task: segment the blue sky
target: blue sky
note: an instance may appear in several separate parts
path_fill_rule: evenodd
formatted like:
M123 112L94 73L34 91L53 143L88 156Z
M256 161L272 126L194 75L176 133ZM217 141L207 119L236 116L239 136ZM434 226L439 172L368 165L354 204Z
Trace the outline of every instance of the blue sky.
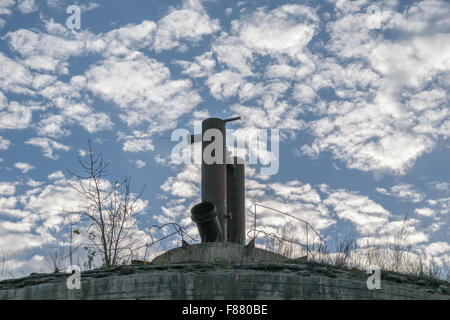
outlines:
M262 177L259 164L247 167L247 208L258 202L289 212L308 221L330 240L355 231L360 245L368 241L385 244L389 236L399 231L403 217L407 214L408 241L416 252L442 263L450 260L449 226L450 202L450 124L448 102L450 78L450 5L448 1L367 1L221 1L217 0L155 1L126 1L0 0L0 255L7 256L15 276L49 269L47 258L50 244L67 242L65 217L60 210L75 208L78 199L67 185L69 177L64 168L77 170L76 154L85 155L88 138L93 141L94 150L103 152L104 158L111 161L111 182L125 175L131 176L135 192L147 184L142 200L150 205L139 222L143 225L177 221L196 234L188 212L200 197L200 178L198 165L178 165L171 163L170 153L175 144L169 140L174 129L184 128L190 131L204 118L242 116L241 121L230 124L238 138L251 128L280 130L279 173ZM286 221L262 210L258 222L261 227L276 232ZM68 30L66 7L75 4L81 8L81 30ZM380 8L379 28L369 28L367 9L373 4ZM168 242L160 251L174 245Z

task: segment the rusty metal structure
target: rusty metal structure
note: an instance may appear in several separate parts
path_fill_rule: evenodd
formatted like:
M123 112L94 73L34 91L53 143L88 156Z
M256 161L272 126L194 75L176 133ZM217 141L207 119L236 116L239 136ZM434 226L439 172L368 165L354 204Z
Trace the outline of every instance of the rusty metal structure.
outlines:
M211 242L227 242L245 245L246 236L252 239L246 247L255 246L255 240L259 237L276 239L281 244L289 243L297 245L304 249L306 259L315 257L321 252L324 242L318 231L307 222L291 214L260 204L254 204L254 227L246 233L245 215L246 211L245 198L245 159L231 156L226 147L226 123L232 121L239 120L240 116L228 119L209 118L202 121L202 134L188 135L188 144L202 142L201 185L201 202L191 207L191 218L196 224L202 243ZM273 233L257 229L256 220L256 206L264 208L294 219L304 227L298 226L298 230L305 228L305 243L281 237Z
M226 146L226 122L240 120L240 116L227 119L209 118L202 121L202 135L190 135L188 143L202 142L201 187L201 202L191 209L191 218L196 223L202 242L231 242L245 244L245 167L243 158L229 157ZM204 155L208 153L212 156L209 158Z
M237 157L232 157L226 166L226 180L227 192L226 196L227 210L227 216L232 218L227 220L227 241L240 244L244 244L246 235L245 230L245 168L244 159Z

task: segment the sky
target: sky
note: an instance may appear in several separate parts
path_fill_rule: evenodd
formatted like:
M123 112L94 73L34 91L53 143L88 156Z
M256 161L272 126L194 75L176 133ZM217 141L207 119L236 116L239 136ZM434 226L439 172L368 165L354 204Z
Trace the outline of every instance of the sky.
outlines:
M369 243L385 244L404 226L408 234L407 241L417 253L441 263L450 261L450 123L448 97L450 85L450 2L443 0L408 1L396 0L251 1L211 0L158 1L138 0L78 1L52 0L0 0L0 255L8 259L10 273L16 277L49 270L48 255L52 244L67 244L67 216L63 211L75 209L80 200L68 184L71 178L67 170L79 171L77 156L85 158L89 139L95 152L102 152L105 160L110 161L110 183L127 175L132 177L132 191L137 192L146 185L141 201L147 208L138 221L141 227L173 221L184 226L197 238L196 229L190 218L190 208L200 201L200 177L199 164L176 164L170 155L177 142L170 139L177 128L194 132L201 120L211 117L224 118L241 115L241 120L227 124L238 141L253 128L279 133L278 155L272 144L260 145L256 151L261 157L259 164L248 164L246 170L247 226L251 228L253 204L258 203L290 213L309 222L328 241L354 234L360 246ZM278 232L287 220L273 211L258 209L257 228ZM264 159L279 159L279 169L272 175L261 174ZM72 4L80 9L80 28L74 28L73 11L66 12ZM160 244L154 253L176 246L177 239Z

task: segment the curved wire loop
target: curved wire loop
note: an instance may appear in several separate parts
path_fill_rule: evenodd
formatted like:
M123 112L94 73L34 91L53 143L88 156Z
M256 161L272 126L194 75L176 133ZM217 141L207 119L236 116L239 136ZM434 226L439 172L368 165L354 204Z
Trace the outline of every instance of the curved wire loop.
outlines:
M252 239L258 238L260 234L263 234L263 237L268 238L272 238L276 239L280 243L287 242L298 245L306 249L308 259L310 254L313 259L320 253L324 244L323 238L321 236L319 232L306 221L297 217L293 215L279 210L271 207L266 206L261 204L255 203L254 206L254 228L249 230L247 233L247 236ZM256 227L256 209L258 206L267 209L272 210L278 213L288 216L297 220L305 225L306 229L306 244L289 239L284 238L279 236L272 232L267 232L263 230L258 230ZM308 232L309 228L320 240L318 247L315 250L314 242L309 244ZM250 236L253 231L253 237Z
M146 230L149 235L151 239L151 241L145 245L146 247L145 253L145 257L147 257L147 252L150 247L157 243L167 239L174 235L176 235L180 236L182 241L184 241L185 237L189 238L191 241L195 242L199 242L199 240L192 238L188 233L186 228L176 223L170 222L172 223L166 223L162 225L152 225ZM164 228L169 226L173 228L174 230L173 232L163 237L158 239L154 239L153 234L153 232L160 231Z

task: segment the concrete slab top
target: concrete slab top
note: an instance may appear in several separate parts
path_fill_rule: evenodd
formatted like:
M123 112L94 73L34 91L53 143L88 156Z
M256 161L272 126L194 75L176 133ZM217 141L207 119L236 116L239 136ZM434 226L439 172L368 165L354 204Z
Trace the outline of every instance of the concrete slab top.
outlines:
M164 264L179 263L205 262L209 263L240 264L255 262L284 262L287 258L277 253L254 247L247 247L243 245L234 243L226 243L210 242L190 245L183 247L174 248L160 255L153 259L152 264L160 265Z

